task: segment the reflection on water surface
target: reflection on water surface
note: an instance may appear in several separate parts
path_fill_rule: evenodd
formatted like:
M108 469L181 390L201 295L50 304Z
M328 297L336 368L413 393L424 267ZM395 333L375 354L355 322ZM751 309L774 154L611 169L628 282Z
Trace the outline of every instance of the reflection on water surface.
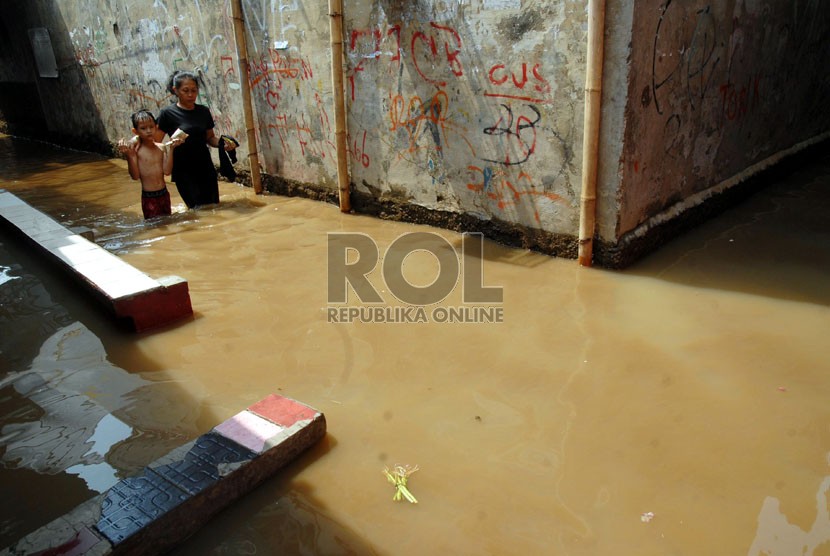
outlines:
M827 342L830 271L830 159L819 160L624 272L577 268L576 263L486 243L483 264L487 284L504 287L503 324L331 324L326 321L326 233L334 231L365 232L383 248L404 232L433 229L339 213L337 207L301 199L261 196L232 184L221 183L222 205L193 212L179 207L171 218L149 223L141 221L138 189L123 163L6 140L0 141L1 185L65 223L95 229L99 243L152 276L181 275L189 281L196 318L166 330L135 336L114 332L106 319L42 267L36 269L0 235L0 331L2 458L1 486L20 502L20 511L2 516L2 538L8 542L46 517L26 509L28 492L44 486L63 500L83 500L116 476L125 475L274 391L301 400L325 412L330 434L323 443L225 512L179 550L178 554L370 553L387 554L737 554L760 555L820 554L830 541L826 491L830 480L829 360ZM381 469L397 463L420 466L409 484L420 504L395 503ZM429 257L413 260L412 276L429 275ZM461 299L455 292L443 304L457 307ZM454 246L459 235L437 230Z

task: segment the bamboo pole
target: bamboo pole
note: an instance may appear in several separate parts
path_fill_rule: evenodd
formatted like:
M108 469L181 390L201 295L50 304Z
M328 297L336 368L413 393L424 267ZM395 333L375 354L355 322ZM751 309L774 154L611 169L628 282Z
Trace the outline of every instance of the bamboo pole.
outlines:
M329 0L329 6L332 62L331 69L335 108L335 133L337 160L337 176L339 195L339 203L341 212L350 212L351 208L350 199L350 179L348 169L348 158L346 136L346 113L344 92L343 61L343 27L342 0Z
M250 163L252 184L256 194L262 194L262 188L260 170L251 96L249 84L248 57L243 10L242 9L241 0L232 0L232 16L234 23L234 29L237 48L237 63L240 69L240 77L243 100L243 108L246 128L249 165Z
M578 263L583 266L591 266L593 255L593 241L596 223L596 198L598 167L598 151L601 116L601 109L604 38L605 0L588 0L588 44L585 93L583 153L579 240L578 241Z

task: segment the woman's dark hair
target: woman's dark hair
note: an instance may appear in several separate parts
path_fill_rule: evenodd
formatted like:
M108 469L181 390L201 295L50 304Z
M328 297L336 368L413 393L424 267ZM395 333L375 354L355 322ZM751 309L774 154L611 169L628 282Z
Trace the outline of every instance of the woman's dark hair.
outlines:
M174 88L180 87L183 82L187 80L192 80L199 87L199 81L197 76L195 73L188 71L174 71L171 75L168 81L167 88L171 94L175 94Z
M151 121L156 124L156 120L154 116L149 110L145 109L141 109L131 114L131 120L133 128L138 128L138 124L143 121Z

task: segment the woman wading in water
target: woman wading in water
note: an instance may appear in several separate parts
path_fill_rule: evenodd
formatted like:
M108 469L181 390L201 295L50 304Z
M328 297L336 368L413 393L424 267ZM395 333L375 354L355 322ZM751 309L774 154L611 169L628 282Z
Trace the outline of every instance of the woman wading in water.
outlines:
M219 148L221 143L226 150L233 150L236 146L231 142L225 141L220 143L220 139L214 132L214 121L209 109L205 106L196 103L199 91L197 76L191 72L180 71L172 74L168 83L168 90L177 97L177 102L161 109L157 118L158 130L155 136L156 142L161 142L165 135L171 136L178 128L188 134L186 140L175 149L172 173L172 178L182 199L189 208L218 203L219 199L217 173L208 147Z

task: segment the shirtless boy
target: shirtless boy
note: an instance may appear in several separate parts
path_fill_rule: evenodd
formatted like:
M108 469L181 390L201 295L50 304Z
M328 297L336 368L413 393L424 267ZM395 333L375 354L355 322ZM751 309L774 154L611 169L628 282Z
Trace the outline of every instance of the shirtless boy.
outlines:
M145 219L171 214L171 204L169 191L167 190L164 176L170 174L173 166L173 148L182 142L178 139L173 139L167 144L157 143L153 140L158 126L154 117L148 110L140 110L131 115L133 138L129 140L122 139L118 143L118 150L127 156L129 173L132 179L141 181L142 189L142 210Z

